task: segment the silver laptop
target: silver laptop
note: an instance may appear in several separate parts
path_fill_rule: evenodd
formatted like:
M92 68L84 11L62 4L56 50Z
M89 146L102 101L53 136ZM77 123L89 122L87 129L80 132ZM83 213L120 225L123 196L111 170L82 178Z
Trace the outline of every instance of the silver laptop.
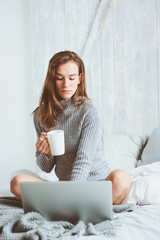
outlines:
M56 182L21 182L20 184L22 200L23 207L25 213L33 211L39 212L43 216L49 220L56 221L68 221L72 223L77 223L81 218L86 224L90 222L94 224L107 220L112 220L113 216L112 205L112 183L109 181L98 181L94 182L88 181L84 181L79 182L73 181L60 181Z

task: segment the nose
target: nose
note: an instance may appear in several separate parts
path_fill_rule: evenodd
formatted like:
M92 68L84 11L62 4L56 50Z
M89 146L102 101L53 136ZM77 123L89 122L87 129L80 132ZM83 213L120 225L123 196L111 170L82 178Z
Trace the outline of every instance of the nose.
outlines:
M66 87L68 87L69 83L69 79L68 78L64 78L63 82L63 86Z

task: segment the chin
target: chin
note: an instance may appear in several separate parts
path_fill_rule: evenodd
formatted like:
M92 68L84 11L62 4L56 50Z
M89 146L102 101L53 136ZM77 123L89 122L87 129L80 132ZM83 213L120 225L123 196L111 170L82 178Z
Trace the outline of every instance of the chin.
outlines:
M68 99L72 97L72 95L70 95L64 94L66 95L62 95L60 96L64 99Z

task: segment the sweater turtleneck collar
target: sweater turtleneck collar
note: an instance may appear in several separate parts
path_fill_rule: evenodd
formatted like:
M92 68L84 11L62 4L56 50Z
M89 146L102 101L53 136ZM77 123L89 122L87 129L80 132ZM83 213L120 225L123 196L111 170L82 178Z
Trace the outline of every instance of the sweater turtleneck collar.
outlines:
M70 105L71 101L71 98L67 98L69 99L62 99L58 102L63 105L63 104L66 105Z
M62 106L63 110L58 107L58 112L64 111L72 108L72 110L75 106L77 109L77 106L72 103L71 102L72 98L67 98L69 99L63 99L59 100L60 105ZM81 98L80 95L77 99L77 104Z
M62 112L64 112L70 109L71 109L71 105L73 108L73 104L71 102L71 98L67 99L63 99L59 100L59 104L62 106L63 110L57 105L58 108L57 109L59 113Z

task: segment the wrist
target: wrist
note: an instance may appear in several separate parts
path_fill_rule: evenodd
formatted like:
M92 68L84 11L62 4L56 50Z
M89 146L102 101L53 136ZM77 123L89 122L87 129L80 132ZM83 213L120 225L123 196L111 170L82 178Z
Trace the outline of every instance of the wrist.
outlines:
M45 155L48 157L52 157L52 154L50 153Z

